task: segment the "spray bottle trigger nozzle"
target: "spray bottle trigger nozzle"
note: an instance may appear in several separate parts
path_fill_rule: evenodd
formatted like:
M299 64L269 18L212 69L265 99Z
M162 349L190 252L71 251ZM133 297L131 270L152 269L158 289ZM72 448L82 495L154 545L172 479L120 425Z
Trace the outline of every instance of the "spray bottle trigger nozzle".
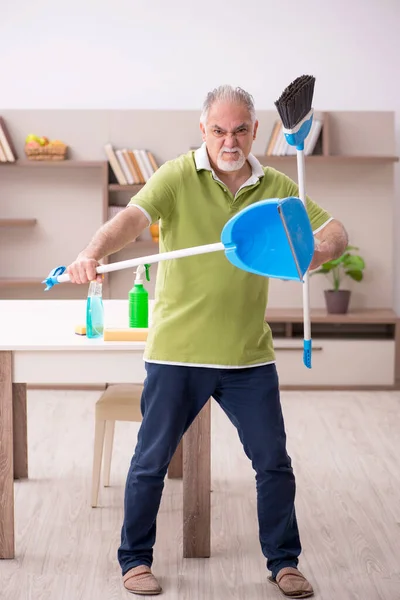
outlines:
M146 264L144 265L146 274L146 280L149 281L150 281L150 279L149 270L151 265L150 264Z

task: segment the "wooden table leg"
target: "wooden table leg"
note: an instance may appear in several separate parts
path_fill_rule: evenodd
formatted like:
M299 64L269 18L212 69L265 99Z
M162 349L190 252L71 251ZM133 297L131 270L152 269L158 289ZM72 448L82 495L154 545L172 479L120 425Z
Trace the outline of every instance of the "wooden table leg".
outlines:
M185 435L183 441L183 558L206 558L210 556L210 528L211 504L210 499L211 485L211 403L209 400Z
M27 414L26 391L26 384L19 383L17 384L12 384L13 404L13 441L14 463L14 479L28 478L28 463L27 440Z
M12 357L11 352L0 352L0 559L10 559L14 558L15 549L14 544L14 510L13 455L13 416L12 393Z
M171 460L169 465L168 472L168 478L173 479L178 479L182 478L183 474L183 449L182 451L183 444L181 440L176 451Z

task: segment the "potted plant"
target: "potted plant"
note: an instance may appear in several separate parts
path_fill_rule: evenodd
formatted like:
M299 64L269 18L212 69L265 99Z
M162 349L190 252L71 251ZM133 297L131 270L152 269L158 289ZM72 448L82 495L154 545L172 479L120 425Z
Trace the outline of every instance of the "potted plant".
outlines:
M352 246L347 246L345 252L338 258L327 262L321 265L319 269L311 273L311 275L320 274L326 275L332 282L333 288L324 291L326 304L328 313L341 314L347 313L351 294L350 290L341 289L343 279L347 276L356 281L360 282L363 278L363 271L365 267L365 263L361 256L353 253L359 248Z

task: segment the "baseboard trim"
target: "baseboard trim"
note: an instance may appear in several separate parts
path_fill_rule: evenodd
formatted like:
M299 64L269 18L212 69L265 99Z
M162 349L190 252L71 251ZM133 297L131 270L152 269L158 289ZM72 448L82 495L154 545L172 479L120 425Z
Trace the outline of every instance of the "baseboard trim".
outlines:
M68 384L28 384L27 387L28 390L51 390L60 391L64 390L79 391L104 391L106 388L106 384L86 384L88 385L80 384L74 384L76 385Z
M400 390L400 382L396 382L396 384L389 386L375 386L371 385L361 386L353 385L349 386L343 385L316 385L312 386L294 385L280 385L280 390L283 391L396 391ZM106 388L106 384L74 384L27 384L27 390L34 390L77 391L104 391Z
M382 385L378 386L370 385L363 386L353 385L316 385L312 386L290 385L280 385L280 390L283 391L393 391L400 390L400 383L395 383L397 384L386 386Z

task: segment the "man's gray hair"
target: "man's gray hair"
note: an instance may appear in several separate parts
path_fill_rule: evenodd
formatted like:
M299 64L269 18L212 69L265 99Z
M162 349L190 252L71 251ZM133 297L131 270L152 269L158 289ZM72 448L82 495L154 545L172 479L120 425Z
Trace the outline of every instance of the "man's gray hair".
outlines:
M256 120L255 108L253 98L248 92L239 87L234 88L229 85L221 85L208 93L204 102L200 118L200 122L205 126L208 116L209 110L214 103L218 101L226 102L227 101L245 105L250 113L252 124L254 124Z

